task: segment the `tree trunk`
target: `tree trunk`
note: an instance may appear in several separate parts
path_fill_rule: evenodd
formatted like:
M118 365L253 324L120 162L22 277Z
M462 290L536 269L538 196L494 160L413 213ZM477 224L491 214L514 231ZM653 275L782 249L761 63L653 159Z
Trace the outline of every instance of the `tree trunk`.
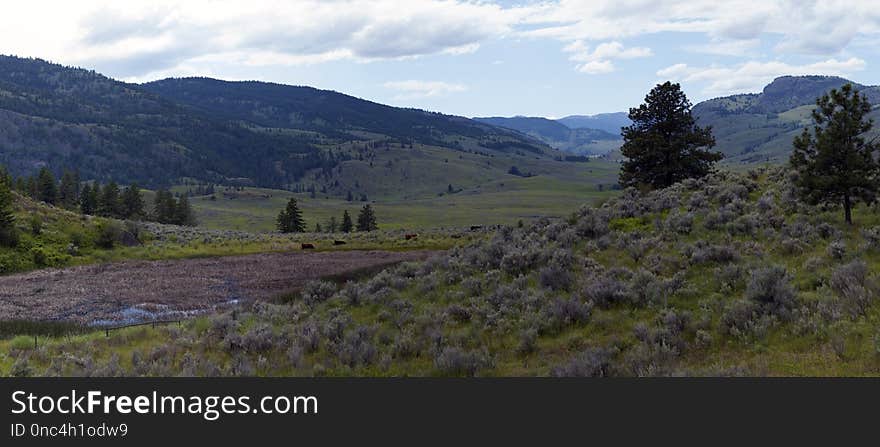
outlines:
M844 198L845 220L847 224L852 224L851 208L852 206L849 194L844 194Z

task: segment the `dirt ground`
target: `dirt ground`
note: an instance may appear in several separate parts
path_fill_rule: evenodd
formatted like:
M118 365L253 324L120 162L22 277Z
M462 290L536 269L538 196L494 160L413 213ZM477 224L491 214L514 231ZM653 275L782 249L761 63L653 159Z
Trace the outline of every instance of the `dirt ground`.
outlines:
M134 261L56 269L48 269L0 277L0 320L65 320L98 325L112 325L182 317L230 305L245 300L269 299L298 288L307 281L397 262L426 259L432 253L425 251L394 252L351 251L273 253L252 255L161 261Z

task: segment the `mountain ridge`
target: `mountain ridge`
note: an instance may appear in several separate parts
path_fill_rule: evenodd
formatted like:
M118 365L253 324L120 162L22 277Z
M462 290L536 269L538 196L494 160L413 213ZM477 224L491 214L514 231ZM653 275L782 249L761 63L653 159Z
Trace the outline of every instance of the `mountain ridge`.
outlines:
M67 168L80 169L84 179L163 186L183 178L222 183L230 179L245 179L253 185L272 187L290 185L313 169L330 169L346 159L357 156L346 143L395 140L402 144L417 142L456 151L528 152L540 156L554 157L549 146L515 132L450 115L386 106L335 92L251 81L244 83L188 77L186 82L170 79L144 84L128 84L85 69L65 66L40 59L0 56L0 111L7 119L0 123L0 162L16 175L30 175L44 165L58 173ZM309 107L301 111L302 125L289 121L283 131L266 126L281 124L280 115L291 116L283 101L257 95L261 89L300 93L299 101ZM245 87L251 89L231 96L236 100L210 100L211 87ZM260 119L262 103L278 110ZM321 106L322 102L343 104L333 116L333 107Z

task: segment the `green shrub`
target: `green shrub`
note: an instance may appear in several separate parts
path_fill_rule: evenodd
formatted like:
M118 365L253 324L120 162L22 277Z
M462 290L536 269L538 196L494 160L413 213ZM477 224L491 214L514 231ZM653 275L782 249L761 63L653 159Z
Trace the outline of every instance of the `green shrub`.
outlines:
M34 337L26 335L20 335L13 338L9 343L9 347L10 351L19 351L33 349L34 347Z
M98 227L98 235L96 241L96 245L101 248L108 250L114 248L114 247L120 236L121 230L118 224L111 222L100 223Z

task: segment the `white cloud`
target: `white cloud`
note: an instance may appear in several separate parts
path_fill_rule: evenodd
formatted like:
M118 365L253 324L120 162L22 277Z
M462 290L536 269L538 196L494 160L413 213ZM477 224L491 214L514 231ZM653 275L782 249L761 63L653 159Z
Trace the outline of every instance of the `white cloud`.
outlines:
M613 59L631 59L651 56L653 54L650 48L640 47L625 48L623 44L617 41L601 43L593 51L589 51L589 48L583 40L577 40L565 46L562 51L573 53L569 58L570 60L581 63L576 67L578 71L590 74L599 74L612 72L616 69L612 61Z
M437 81L407 80L401 81L392 81L382 84L386 88L396 90L400 92L394 99L408 99L444 96L453 93L463 92L467 90L466 85Z
M712 95L725 95L743 92L755 92L759 91L776 77L784 75L820 75L841 76L845 77L865 68L866 64L864 60L855 57L844 60L830 59L815 63L800 65L793 65L778 61L762 62L749 62L733 66L692 67L685 64L676 64L657 71L657 75L664 80L670 80L680 82L690 82L706 84L702 92Z
M584 63L578 66L577 70L583 73L590 74L604 74L612 72L616 69L615 68L612 62L608 60L598 60Z
M688 45L684 47L686 50L694 52L714 55L743 57L750 56L756 56L757 51L760 46L760 39L737 40L713 39L709 42L704 44Z
M123 3L110 0L86 0L75 2L33 1L4 5L4 12L0 19L0 52L45 58L65 63L94 67L118 77L139 77L193 64L202 57L252 65L303 65L339 60L368 61L411 58L434 54L460 55L478 51L481 42L509 34L530 8L505 8L497 4L464 0L298 0L294 1L256 0L245 2L230 0L129 0Z
M795 53L820 58L847 58L850 45L880 36L880 8L868 0L554 0L522 2L513 7L496 0L238 0L81 0L74 2L31 0L6 4L0 19L0 53L34 56L94 68L120 78L141 79L168 73L183 73L192 69L209 72L219 63L265 66L309 65L343 60L363 62L417 58L435 54L454 56L479 51L487 42L510 38L553 39L565 48L581 72L613 72L616 60L651 55L650 49L629 45L629 40L662 32L685 33L707 43L687 46L686 50L750 58L767 36L778 43L772 50L779 56Z

